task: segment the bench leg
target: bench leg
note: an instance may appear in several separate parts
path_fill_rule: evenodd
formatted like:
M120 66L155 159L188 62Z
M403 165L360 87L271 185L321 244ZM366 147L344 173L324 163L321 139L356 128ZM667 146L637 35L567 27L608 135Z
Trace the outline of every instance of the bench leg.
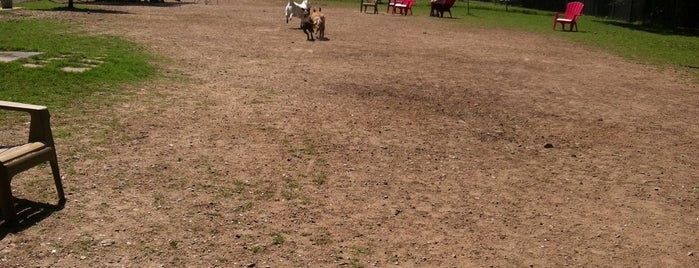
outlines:
M16 211L14 205L14 200L12 195L10 181L11 183L11 177L7 176L7 174L2 174L2 178L0 180L0 208L4 217L5 222L5 226L13 226L17 224Z
M58 196L59 200L58 206L62 207L64 205L66 200L61 179L60 174L58 163L55 159L54 161L50 161L50 165L51 167Z

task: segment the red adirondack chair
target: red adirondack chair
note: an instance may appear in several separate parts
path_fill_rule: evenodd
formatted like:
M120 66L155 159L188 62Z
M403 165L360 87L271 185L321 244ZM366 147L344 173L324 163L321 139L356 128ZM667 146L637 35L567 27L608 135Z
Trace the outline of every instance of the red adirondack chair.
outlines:
M412 7L415 1L416 0L403 0L403 1L394 5L393 8L392 14L395 13L396 9L399 9L400 14L403 15L407 15L407 12L410 11L411 15L413 14L412 11Z
M390 9L398 3L402 3L404 1L402 0L388 0L387 8L386 12L388 13Z
M577 20L581 14L584 4L576 1L577 2L572 2L568 3L566 9L565 13L565 17L558 17L561 15L560 12L556 12L554 20L553 29L554 31L556 28L556 24L560 23L563 31L565 29L565 25L570 23L570 31L572 31L574 26L577 32Z
M432 16L443 17L444 13L445 12L449 12L450 17L452 17L451 13L450 8L455 4L456 0L442 0L435 2L431 2L431 9L430 16Z

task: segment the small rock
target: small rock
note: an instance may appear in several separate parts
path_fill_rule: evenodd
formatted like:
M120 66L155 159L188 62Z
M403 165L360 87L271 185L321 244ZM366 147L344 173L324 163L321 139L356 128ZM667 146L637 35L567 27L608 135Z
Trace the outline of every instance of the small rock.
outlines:
M100 243L101 246L110 246L116 243L115 242L113 239L104 239L106 240L102 240Z
M692 251L688 252L687 256L694 256L694 252L690 252Z
M553 144L547 143L544 145L544 148L551 149L549 148L554 148Z

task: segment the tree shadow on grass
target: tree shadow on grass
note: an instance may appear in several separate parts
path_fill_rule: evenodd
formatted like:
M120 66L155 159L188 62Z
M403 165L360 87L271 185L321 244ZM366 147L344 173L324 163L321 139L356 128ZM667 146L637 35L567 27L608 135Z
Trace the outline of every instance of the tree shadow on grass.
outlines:
M163 0L153 1L126 0L96 0L94 1L89 1L81 2L81 4L92 5L117 6L138 6L161 7L175 7L185 5L196 4L192 2L186 2L175 0L168 0L167 2Z
M45 9L37 9L44 11L65 11L86 13L107 14L129 14L129 12L120 11L112 10L107 10L96 8L90 8L84 6L137 6L160 7L173 7L185 5L194 3L177 1L169 2L158 2L156 3L144 1L135 1L131 0L119 1L103 1L74 1L74 8L69 8L66 3L66 6L57 7Z
M675 28L659 26L654 26L642 25L631 23L618 21L596 20L594 21L597 22L614 26L626 28L634 30L663 35L674 35L694 37L699 37L699 29L685 28Z
M86 13L107 14L129 14L128 12L109 10L98 9L90 8L81 8L77 7L71 8L67 7L59 7L47 9L39 9L37 10L48 11L66 11L75 12Z
M60 203L56 205L52 204L37 202L19 198L15 198L15 207L17 215L17 219L18 223L13 226L7 226L6 222L2 218L2 225L0 228L0 240L4 239L8 234L21 232L27 229L53 214L53 213L63 209L65 203Z

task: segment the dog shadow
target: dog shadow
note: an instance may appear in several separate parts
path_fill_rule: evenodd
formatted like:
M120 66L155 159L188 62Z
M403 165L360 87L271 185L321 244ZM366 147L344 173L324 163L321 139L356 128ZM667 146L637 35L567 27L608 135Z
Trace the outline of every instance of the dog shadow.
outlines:
M330 41L330 39L326 37L322 37L324 38L317 38L306 40L309 42L313 42L317 41L321 42Z
M332 40L326 37L322 37L324 38L314 38L314 40L306 40L310 42L313 41L328 41ZM292 29L301 31L304 30L300 27L292 27L294 28L289 28Z
M46 203L32 201L20 198L14 198L16 212L17 224L10 226L5 222L4 218L0 218L2 223L0 229L0 240L4 239L8 234L21 232L27 229L53 214L55 212L59 211L64 208L65 204L61 202L57 205Z

